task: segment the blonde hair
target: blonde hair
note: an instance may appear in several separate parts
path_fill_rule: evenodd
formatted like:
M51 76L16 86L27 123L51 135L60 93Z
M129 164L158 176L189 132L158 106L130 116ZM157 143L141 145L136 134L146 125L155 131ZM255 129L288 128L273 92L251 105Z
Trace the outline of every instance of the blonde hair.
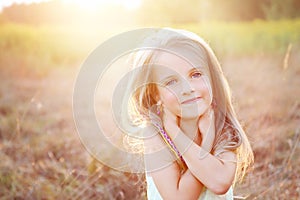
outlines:
M151 83L151 69L150 65L154 60L160 49L168 51L172 47L185 49L186 56L190 56L188 54L196 54L197 58L198 59L207 63L209 79L212 90L215 118L215 124L216 136L211 153L218 155L225 151L232 151L236 153L237 157L237 167L235 179L235 182L242 179L245 174L248 167L253 161L253 155L251 147L246 135L242 127L237 118L236 114L232 105L230 88L219 63L214 53L208 44L196 34L183 30L178 30L166 28L155 33L146 39L144 44L141 45L144 47L151 46L151 48L145 48L135 52L133 62L133 67L141 69L136 72L136 76L131 85L133 93L130 100L131 118L138 125L145 123L149 123L148 114L150 108L157 103L157 99L158 91L155 84Z

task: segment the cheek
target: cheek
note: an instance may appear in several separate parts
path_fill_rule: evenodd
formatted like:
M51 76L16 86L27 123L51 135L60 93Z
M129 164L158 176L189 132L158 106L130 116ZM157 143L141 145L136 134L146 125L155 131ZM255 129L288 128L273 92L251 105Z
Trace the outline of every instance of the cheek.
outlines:
M212 91L211 87L209 85L207 88L206 86L204 92L207 100L209 104L211 103L213 98Z
M213 98L212 92L212 88L210 84L210 82L208 78L209 77L205 77L197 83L196 84L197 90L200 91L201 94L205 97L206 101L210 102L211 104L212 100L212 96Z
M161 100L166 104L168 104L173 103L171 104L177 103L178 105L178 100L177 95L173 92L167 89L162 89L160 93Z
M169 90L164 88L164 89L159 90L160 96L160 98L166 108L167 108L172 112L178 114L176 113L180 112L180 106L179 104L177 95L173 92Z

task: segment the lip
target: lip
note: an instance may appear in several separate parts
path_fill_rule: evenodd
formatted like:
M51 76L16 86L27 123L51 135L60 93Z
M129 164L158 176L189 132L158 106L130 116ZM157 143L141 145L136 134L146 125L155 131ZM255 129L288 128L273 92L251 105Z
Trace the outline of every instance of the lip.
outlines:
M198 101L203 98L199 97L194 97L196 98L192 98L184 101L180 104L190 104Z

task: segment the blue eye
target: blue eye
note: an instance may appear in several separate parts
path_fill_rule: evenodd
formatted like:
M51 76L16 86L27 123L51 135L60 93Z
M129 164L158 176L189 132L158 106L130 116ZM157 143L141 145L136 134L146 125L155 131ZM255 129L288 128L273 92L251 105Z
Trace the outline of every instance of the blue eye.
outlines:
M176 79L172 79L168 81L164 84L167 86L170 86L176 84L177 82L177 80Z
M202 73L197 71L198 72L194 72L191 74L191 78L200 78L202 75Z

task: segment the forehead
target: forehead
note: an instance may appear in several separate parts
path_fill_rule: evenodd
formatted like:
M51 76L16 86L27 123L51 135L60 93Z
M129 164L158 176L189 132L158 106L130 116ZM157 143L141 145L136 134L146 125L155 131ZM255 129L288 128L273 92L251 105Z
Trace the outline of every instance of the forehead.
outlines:
M160 53L159 53L155 60L156 67L154 69L158 70L160 69L164 71L171 71L173 70L177 72L178 74L180 71L189 70L193 68L193 67L192 63L189 62L185 59L173 53L166 52L162 52ZM170 69L172 70L167 70ZM159 67L160 66L162 67Z
M204 62L197 62L197 59L189 60L188 60L184 57L171 52L167 52L165 51L163 52L159 52L155 57L154 65L152 66L152 70L153 78L157 81L161 80L169 76L176 76L181 75L179 76L184 76L194 69L196 68L202 70L200 71L205 71L206 66L204 66Z

